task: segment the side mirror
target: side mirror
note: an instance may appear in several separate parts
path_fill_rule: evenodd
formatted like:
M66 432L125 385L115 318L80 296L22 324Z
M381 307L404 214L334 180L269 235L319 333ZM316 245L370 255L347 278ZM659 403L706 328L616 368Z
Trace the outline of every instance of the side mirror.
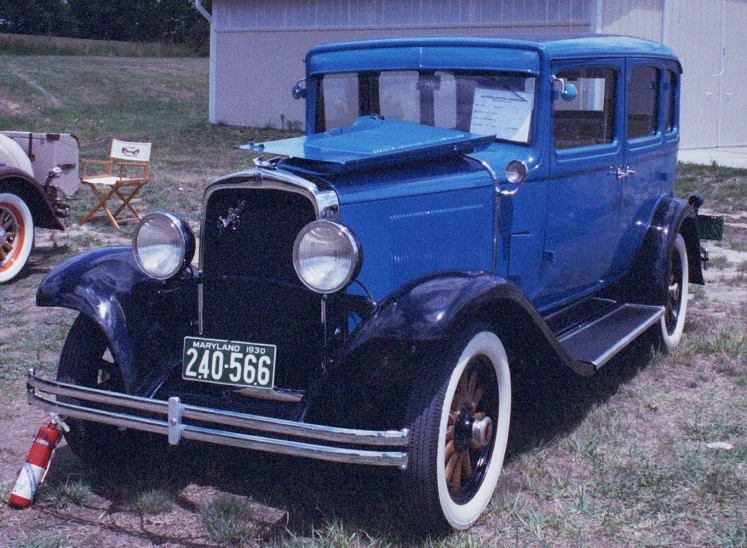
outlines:
M560 78L554 77L552 82L553 100L555 100L559 98L565 101L571 101L575 99L578 93L575 85L566 83Z
M292 95L294 99L301 99L306 97L305 79L299 79L295 85L292 89Z
M561 99L565 101L570 101L574 100L577 96L577 91L576 87L572 84L565 84L562 91L561 95Z

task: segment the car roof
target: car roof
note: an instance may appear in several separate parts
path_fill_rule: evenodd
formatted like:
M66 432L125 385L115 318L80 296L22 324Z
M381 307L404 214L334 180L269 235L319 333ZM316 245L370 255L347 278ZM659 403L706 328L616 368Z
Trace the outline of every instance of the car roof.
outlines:
M668 59L680 63L671 48L657 42L628 36L595 34L551 35L506 35L479 37L431 37L369 40L321 45L311 49L307 54L306 61L311 73L324 72L323 67L330 65L321 60L329 54L348 54L359 59L362 52L373 52L379 50L398 49L411 51L415 48L432 49L448 48L452 53L462 48L472 48L476 50L497 49L519 51L531 51L539 54L549 60L571 58L631 57L630 56Z

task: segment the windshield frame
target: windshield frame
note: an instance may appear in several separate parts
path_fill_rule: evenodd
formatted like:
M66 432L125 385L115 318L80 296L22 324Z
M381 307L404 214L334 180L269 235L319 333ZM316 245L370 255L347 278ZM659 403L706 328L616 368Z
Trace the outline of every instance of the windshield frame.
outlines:
M400 68L395 70L376 70L333 72L313 75L315 106L314 133L320 133L352 124L359 116L379 115L387 118L486 135L496 135L495 140L526 146L533 145L535 119L538 106L539 79L535 73L497 70L431 69L412 69ZM391 96L395 86L384 89L382 82L395 81L400 77L411 86L412 96L403 98L397 103L409 103L407 114L393 112L393 108L382 108L387 92ZM487 117L487 125L477 123L473 116L478 103ZM325 84L336 80L346 90L325 93ZM439 93L441 106L446 105L447 114L443 114L444 108L436 109ZM417 81L413 80L413 75L417 75Z

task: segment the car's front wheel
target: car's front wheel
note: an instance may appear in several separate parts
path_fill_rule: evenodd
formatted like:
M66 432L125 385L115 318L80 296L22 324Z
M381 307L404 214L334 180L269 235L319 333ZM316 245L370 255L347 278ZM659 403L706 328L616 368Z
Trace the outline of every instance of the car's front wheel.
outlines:
M34 225L31 213L25 202L15 194L9 193L0 193L0 283L6 282L14 278L25 266L33 246L34 236Z
M58 381L85 387L118 392L124 392L124 385L119 367L109 349L107 338L98 325L89 317L81 313L73 323L62 349L57 376ZM134 461L133 457L142 456L145 452L140 433L129 431L122 431L113 426L68 417L66 423L70 429L65 435L66 441L75 455L85 464L94 468L101 468L112 464L116 461L125 464ZM75 399L63 398L69 403L75 403Z
M511 385L508 358L501 340L485 324L475 323L462 331L442 354L435 351L414 389L408 405L411 439L408 465L404 477L405 495L414 525L426 532L440 532L449 528L466 529L477 520L491 499L503 464L508 437L511 403Z

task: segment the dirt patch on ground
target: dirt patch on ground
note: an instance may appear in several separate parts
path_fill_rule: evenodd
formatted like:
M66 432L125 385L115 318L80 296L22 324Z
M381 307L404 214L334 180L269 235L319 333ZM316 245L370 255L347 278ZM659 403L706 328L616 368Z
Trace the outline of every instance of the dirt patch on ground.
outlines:
M20 115L28 113L30 109L22 104L14 101L2 95L2 90L0 90L0 112L1 112L7 115Z

